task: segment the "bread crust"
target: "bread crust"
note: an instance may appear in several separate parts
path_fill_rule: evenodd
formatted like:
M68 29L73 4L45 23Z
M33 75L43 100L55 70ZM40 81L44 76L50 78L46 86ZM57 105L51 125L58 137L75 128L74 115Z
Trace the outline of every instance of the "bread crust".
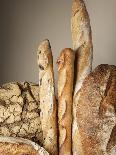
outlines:
M73 89L74 65L74 54L73 50L67 48L67 49L62 50L62 51L59 58L57 62L58 64L58 116L59 134L59 155L71 155L72 153L72 135L71 131L72 133L71 127L72 129L72 97Z
M79 141L80 137L78 129L78 125L76 119L76 108L78 104L78 100L79 96L80 96L79 91L86 76L91 72L92 66L93 49L90 22L89 16L85 5L83 0L74 0L73 2L72 9L71 28L73 45L73 49L75 52L75 73L74 86L74 90L73 109L73 125L72 136L73 154L75 155L79 154L83 155L83 152L81 148L81 142Z
M39 89L40 105L41 113L40 111L40 116L42 124L43 138L43 145L46 150L52 155L57 155L58 153L58 147L57 130L58 132L57 125L57 106L55 97L54 82L53 63L52 53L49 41L47 39L40 43L40 44L38 48L38 52L37 53L38 57L39 73Z
M39 93L39 86L36 84L28 82L13 82L4 84L0 87L0 136L5 136L20 137L32 140L32 141L36 142L41 145L43 144L42 137L42 132L40 116L40 112Z
M0 137L0 154L3 155L25 155L23 154L27 155L25 154L34 155L49 155L45 149L41 147L37 144L29 140L21 138L5 137Z
M87 77L86 78L80 91L80 96L78 100L78 103L76 111L77 111L77 119L79 132L82 145L82 147L84 154L89 155L115 155L116 153L116 66L104 65L100 65Z

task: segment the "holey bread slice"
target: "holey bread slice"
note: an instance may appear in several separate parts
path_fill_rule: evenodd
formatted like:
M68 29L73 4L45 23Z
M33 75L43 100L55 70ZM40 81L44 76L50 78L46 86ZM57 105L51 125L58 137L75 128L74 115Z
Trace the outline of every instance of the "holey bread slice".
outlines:
M29 140L21 138L5 137L0 137L0 155L49 155L49 154L45 149L41 147L37 144Z

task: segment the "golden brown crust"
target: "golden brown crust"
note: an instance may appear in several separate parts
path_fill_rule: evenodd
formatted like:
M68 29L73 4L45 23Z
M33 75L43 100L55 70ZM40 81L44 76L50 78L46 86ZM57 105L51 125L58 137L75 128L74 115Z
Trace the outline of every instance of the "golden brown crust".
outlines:
M82 147L84 154L89 155L111 155L116 153L116 101L116 67L114 66L104 65L100 65L86 78L81 89L77 107L77 117L78 127L82 144Z
M76 53L75 62L75 67L76 71L75 76L76 76L75 81L75 88L74 93L75 95L80 88L80 87L78 83L81 83L82 85L82 82L86 76L90 73L92 66L92 57L93 51L92 38L90 22L89 16L85 5L83 0L75 0L73 1L72 10L71 26L72 38L73 44L73 48Z
M33 155L38 155L37 151L33 149L34 148L30 146L25 144L20 144L22 143L18 144L14 144L8 143L7 142L3 143L0 142L0 154L5 155L22 155L26 154Z
M59 134L59 155L71 155L72 153L72 147L71 149L72 143L72 138L71 134L72 130L71 131L72 121L72 99L73 87L73 83L74 65L74 52L70 49L65 49L61 52L60 57L57 62L58 62L58 116Z
M78 129L78 125L76 121L76 110L75 110L78 104L78 99L80 94L79 91L86 76L91 72L92 66L92 60L93 50L92 39L90 21L89 16L85 5L83 0L75 0L73 1L72 10L71 27L73 46L73 48L76 54L75 55L75 68L74 91L73 110L73 123L72 140L73 150L73 154L83 154L81 147L81 142L79 141L80 137Z
M57 133L57 108L55 96L54 83L53 62L52 53L50 45L49 40L44 40L39 46L37 55L38 55L39 74L39 89L40 105L41 111L40 115L42 124L43 138L43 145L48 152L52 155L56 155L58 154Z
M17 137L17 138L0 136L0 155L49 155L49 153L43 148L37 144L29 140Z

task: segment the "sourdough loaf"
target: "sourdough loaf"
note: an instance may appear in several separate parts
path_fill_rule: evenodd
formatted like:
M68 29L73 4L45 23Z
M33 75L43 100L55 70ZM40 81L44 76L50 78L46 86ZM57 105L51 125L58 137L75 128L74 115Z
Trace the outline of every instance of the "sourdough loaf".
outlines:
M21 138L5 137L0 137L0 155L49 155L49 154L45 149L41 147L37 144L29 140Z
M83 150L83 155L116 155L116 66L104 65L100 65L85 79L82 87L80 91L80 95L78 101L76 112L78 126L82 148ZM78 155L82 155L82 154L78 154Z
M0 89L0 136L8 136L17 137L15 136L26 138L36 142L40 144L41 145L43 144L42 137L42 132L40 116L40 112L39 93L39 86L35 84L27 82L21 82L23 83L15 82L11 82L13 83L8 83L1 86Z

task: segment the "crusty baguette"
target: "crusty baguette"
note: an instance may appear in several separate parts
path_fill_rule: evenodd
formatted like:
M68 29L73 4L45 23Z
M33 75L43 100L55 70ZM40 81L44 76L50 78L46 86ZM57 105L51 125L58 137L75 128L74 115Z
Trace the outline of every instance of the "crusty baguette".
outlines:
M58 132L57 125L57 108L55 96L54 87L54 83L53 66L53 62L52 53L49 41L48 40L44 40L39 46L37 55L38 55L39 74L39 88L40 106L41 111L40 115L42 124L43 138L44 142L43 143L44 148L52 155L56 155L58 154L57 135L57 130Z
M39 86L36 84L31 83L27 82L10 82L12 83L7 83L1 86L0 89L0 136L5 136L20 137L32 140L32 141L36 142L41 145L43 144L42 137L42 133L40 116L40 112L39 93Z
M49 155L49 154L45 149L41 147L37 144L29 140L21 138L5 137L0 137L0 155Z
M73 123L72 136L73 154L76 155L80 153L81 154L83 154L83 152L81 148L81 142L79 141L80 137L79 139L78 125L76 119L76 108L78 104L79 92L79 91L86 76L90 73L92 66L92 49L93 51L92 42L91 29L90 25L90 21L88 13L86 9L86 7L83 0L75 0L73 1L72 10L71 27L73 44L73 48L76 53L75 56L75 81L74 89L73 108Z
M82 147L83 149L84 155L116 155L116 66L103 65L99 65L89 76L87 76L80 91L80 96L78 101L77 110L77 115L78 127L80 135L80 139L82 143Z
M58 64L58 116L59 134L59 155L71 155L72 153L72 147L71 149L72 141L72 135L71 131L72 133L71 127L72 129L72 100L73 86L74 62L74 52L70 49L65 49L61 52L60 57L57 62Z

